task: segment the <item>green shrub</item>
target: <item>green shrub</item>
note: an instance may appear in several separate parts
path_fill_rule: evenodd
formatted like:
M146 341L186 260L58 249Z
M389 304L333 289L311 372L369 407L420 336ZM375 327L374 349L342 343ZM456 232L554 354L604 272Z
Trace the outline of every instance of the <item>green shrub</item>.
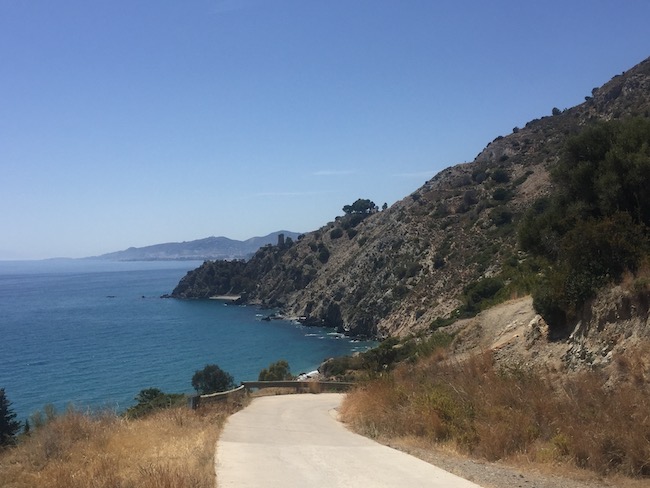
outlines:
M512 194L507 188L503 187L498 187L493 192L492 197L494 200L501 201L505 201L503 202L510 200L512 196Z
M226 391L234 388L235 384L232 375L224 371L217 364L208 364L201 370L195 371L191 381L193 388L201 394L208 394L218 392Z
M499 168L498 168L491 173L491 178L497 183L506 183L510 181L510 177L508 173L505 169ZM506 158L507 160L507 155Z
M289 363L285 360L280 360L271 364L270 364L268 368L261 370L258 377L258 381L278 381L289 380L293 379L290 369Z
M513 215L511 211L507 207L503 206L498 206L490 211L490 217L494 225L498 226L497 227L509 224L512 222Z
M126 416L130 418L135 418L144 416L158 410L180 406L185 404L187 397L183 394L169 394L164 392L157 388L142 389L135 398L137 404L127 409Z
M444 318L438 317L432 321L429 327L430 329L434 331L439 328L448 326L452 324L457 321L457 317Z
M324 264L328 262L330 255L330 251L325 245L321 244L319 246L319 253L318 258L320 262Z
M484 169L477 169L472 172L472 180L479 184L486 180L487 176L487 175Z
M393 297L398 300L403 298L407 295L409 290L406 286L402 285L397 285L392 289Z
M625 270L634 271L642 260L647 258L650 247L648 240L650 219L650 193L646 190L650 182L650 121L639 119L596 124L567 141L565 155L551 173L556 189L550 197L538 200L524 216L518 230L519 243L523 249L548 260L553 268L547 271L545 281L533 294L536 311L543 315L554 333L561 332L566 324L576 320L580 307L604 285L619 278Z
M503 288L504 284L499 278L484 278L467 286L464 291L465 303L465 311L471 313L475 313L481 310L482 301L483 302L492 298Z

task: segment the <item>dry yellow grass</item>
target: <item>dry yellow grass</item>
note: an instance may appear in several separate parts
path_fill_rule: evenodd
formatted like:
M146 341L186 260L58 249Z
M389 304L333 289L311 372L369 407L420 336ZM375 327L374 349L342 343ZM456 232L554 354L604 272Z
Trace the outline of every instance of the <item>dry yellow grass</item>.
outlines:
M642 345L635 351L628 351L615 367L626 371L615 387L607 382L608 378L599 372L582 373L563 377L547 372L515 368L506 371L498 369L489 353L460 362L440 361L429 359L397 368L392 375L374 381L350 393L343 403L341 411L342 418L360 433L385 440L401 438L418 438L428 442L452 445L456 450L489 460L515 459L522 456L536 463L562 463L593 471L601 475L621 475L650 479L650 364L647 345Z
M22 440L18 446L0 453L0 486L8 488L38 487L51 488L129 488L133 487L148 488L206 488L215 486L214 459L215 444L222 425L235 406L231 405L220 405L195 411L185 408L178 408L159 411L141 419L129 420L111 414L89 415L73 411L57 417Z

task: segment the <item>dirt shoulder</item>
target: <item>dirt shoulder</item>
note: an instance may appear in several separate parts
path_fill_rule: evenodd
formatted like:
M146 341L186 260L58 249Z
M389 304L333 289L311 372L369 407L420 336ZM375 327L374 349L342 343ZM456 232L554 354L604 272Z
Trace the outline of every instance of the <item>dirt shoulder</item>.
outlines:
M615 477L604 479L592 473L563 466L557 466L533 464L522 461L520 466L514 466L471 459L443 448L418 446L415 440L400 440L380 441L391 447L400 450L486 488L613 488L647 488L647 480L632 480L628 478Z

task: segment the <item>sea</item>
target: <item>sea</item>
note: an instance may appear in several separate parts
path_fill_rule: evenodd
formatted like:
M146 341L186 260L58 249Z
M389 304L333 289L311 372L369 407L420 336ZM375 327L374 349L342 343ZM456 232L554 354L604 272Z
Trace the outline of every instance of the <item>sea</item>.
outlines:
M261 320L274 311L225 303L217 300L181 300L159 297L170 292L184 275L202 263L193 261L116 262L93 260L46 260L42 261L0 261L0 384L20 421L52 404L58 412L71 407L83 410L111 409L119 413L134 404L134 397L143 389L154 387L168 393L194 393L191 384L193 373L208 364L216 364L233 376L235 381L256 380L261 369L280 359L288 360L293 374L312 371L325 359L367 350L377 344L371 341L351 339L326 328L309 327L287 320Z

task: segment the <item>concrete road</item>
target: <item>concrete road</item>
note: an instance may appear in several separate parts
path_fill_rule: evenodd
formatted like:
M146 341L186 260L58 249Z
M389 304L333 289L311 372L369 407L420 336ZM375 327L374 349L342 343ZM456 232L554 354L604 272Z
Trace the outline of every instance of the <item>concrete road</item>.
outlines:
M344 396L340 394L304 394L255 398L250 406L230 417L218 442L216 461L217 484L218 488L277 487L287 488L378 487L481 488L477 485L404 453L387 447L351 432L336 420L336 409Z

